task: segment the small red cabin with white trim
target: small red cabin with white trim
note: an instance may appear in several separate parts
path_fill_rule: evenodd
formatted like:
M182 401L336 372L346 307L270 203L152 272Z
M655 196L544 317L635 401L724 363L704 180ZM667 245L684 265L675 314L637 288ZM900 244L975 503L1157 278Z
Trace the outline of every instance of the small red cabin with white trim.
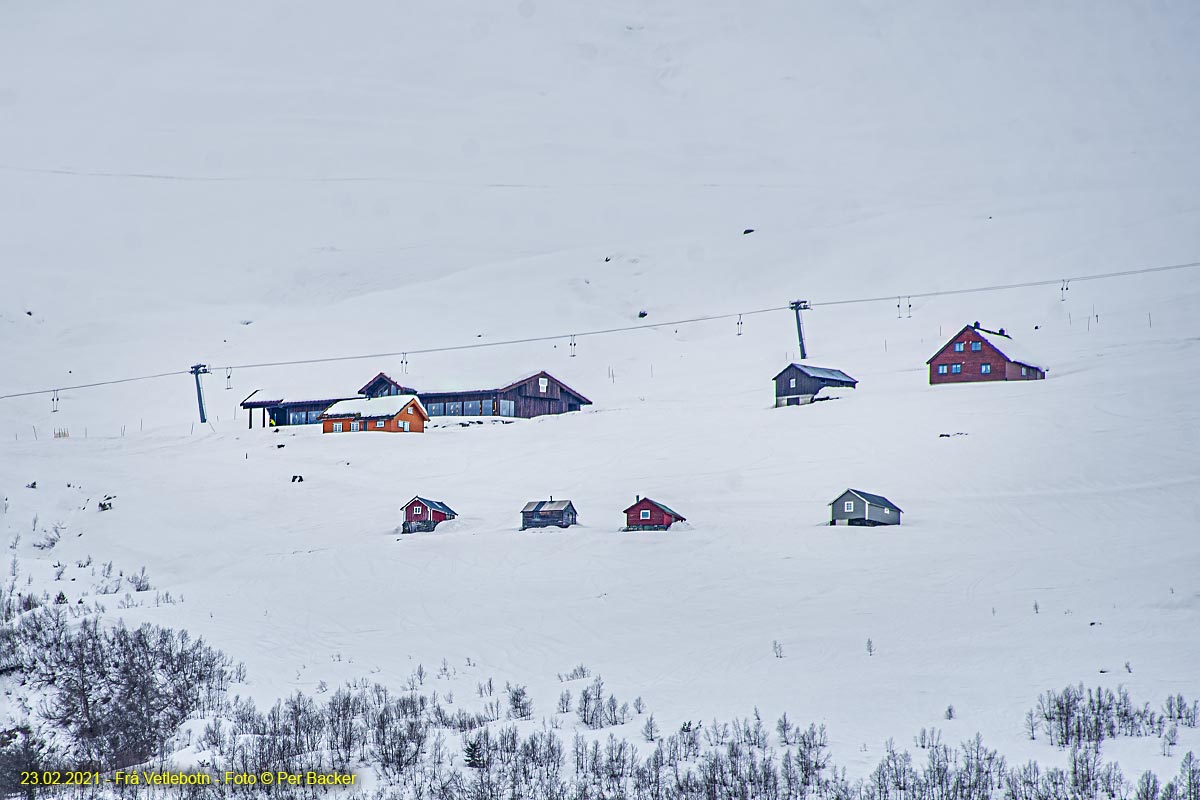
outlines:
M403 506L404 515L403 532L426 531L433 530L440 522L456 518L457 514L444 503L417 496Z
M651 499L638 496L636 502L625 510L626 520L625 530L666 530L676 522L687 521L684 517L666 506Z

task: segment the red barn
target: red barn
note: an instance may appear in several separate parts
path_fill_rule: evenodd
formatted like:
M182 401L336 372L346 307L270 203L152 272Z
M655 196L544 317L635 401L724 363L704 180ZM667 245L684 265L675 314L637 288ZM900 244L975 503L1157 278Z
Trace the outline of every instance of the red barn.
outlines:
M929 361L929 384L1044 379L1047 372L1021 353L1017 346L1003 330L989 331L976 324L965 327L952 337Z
M668 507L649 498L643 498L639 496L634 504L624 510L626 517L626 526L623 530L668 530L673 523L686 521L684 517Z
M403 532L426 531L433 530L439 522L456 518L457 514L444 503L416 496L403 507L404 515Z

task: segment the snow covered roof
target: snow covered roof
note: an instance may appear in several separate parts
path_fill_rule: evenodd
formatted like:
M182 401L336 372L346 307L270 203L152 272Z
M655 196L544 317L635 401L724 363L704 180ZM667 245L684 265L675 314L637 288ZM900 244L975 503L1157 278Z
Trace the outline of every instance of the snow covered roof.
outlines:
M853 489L848 489L841 494L851 493L854 494L870 504L891 508L899 512L903 512L900 508L883 496ZM837 502L836 498L833 502Z
M820 367L796 363L792 363L774 377L777 379L787 371L787 369L796 368L806 375L815 379L853 384L858 382L847 374L842 371L837 369Z
M573 506L571 500L562 500L558 501L532 501L527 503L522 509L522 513L563 511Z
M429 508L446 514L452 516L458 515L447 505L439 501L433 500L419 496L417 496L404 505L406 507L415 501L422 503Z
M685 517L659 502L647 497L648 498L642 498L626 509L622 513L628 513L638 505L643 502L648 502L655 506L665 513L675 518L680 521L686 521Z
M277 388L259 388L250 393L241 403L243 407L256 407L282 405L293 403L310 403L333 402L354 397L352 392L344 391L335 391L325 390L314 392L295 389L282 389Z
M1042 369L1041 362L1010 337L982 329L976 327L975 332L1010 360L1026 366Z
M375 398L362 398L342 400L332 405L324 412L323 417L338 417L359 416L365 418L392 417L399 413L411 402L415 402L420 409L423 415L428 416L416 395L394 395Z

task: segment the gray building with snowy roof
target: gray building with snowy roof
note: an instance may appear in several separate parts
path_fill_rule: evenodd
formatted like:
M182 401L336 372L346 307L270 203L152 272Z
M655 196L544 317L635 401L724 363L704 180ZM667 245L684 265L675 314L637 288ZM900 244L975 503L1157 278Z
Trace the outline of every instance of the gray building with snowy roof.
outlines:
M859 490L847 489L830 504L832 508L830 525L853 525L857 526L900 525L902 510L885 497Z
M840 370L792 363L774 377L775 389L775 407L807 404L812 402L816 394L821 390L828 387L839 388L856 388L857 381Z
M522 520L521 531L530 528L549 527L554 526L564 528L577 523L577 513L573 504L570 500L563 500L555 501L551 496L550 500L529 502L522 508Z

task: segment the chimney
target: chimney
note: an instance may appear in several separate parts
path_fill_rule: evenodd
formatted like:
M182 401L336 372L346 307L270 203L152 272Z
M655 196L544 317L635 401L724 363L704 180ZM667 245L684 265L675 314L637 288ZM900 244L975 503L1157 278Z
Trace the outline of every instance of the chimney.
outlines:
M553 497L551 494L548 501L553 502Z
M640 502L640 495L635 495L635 502Z

